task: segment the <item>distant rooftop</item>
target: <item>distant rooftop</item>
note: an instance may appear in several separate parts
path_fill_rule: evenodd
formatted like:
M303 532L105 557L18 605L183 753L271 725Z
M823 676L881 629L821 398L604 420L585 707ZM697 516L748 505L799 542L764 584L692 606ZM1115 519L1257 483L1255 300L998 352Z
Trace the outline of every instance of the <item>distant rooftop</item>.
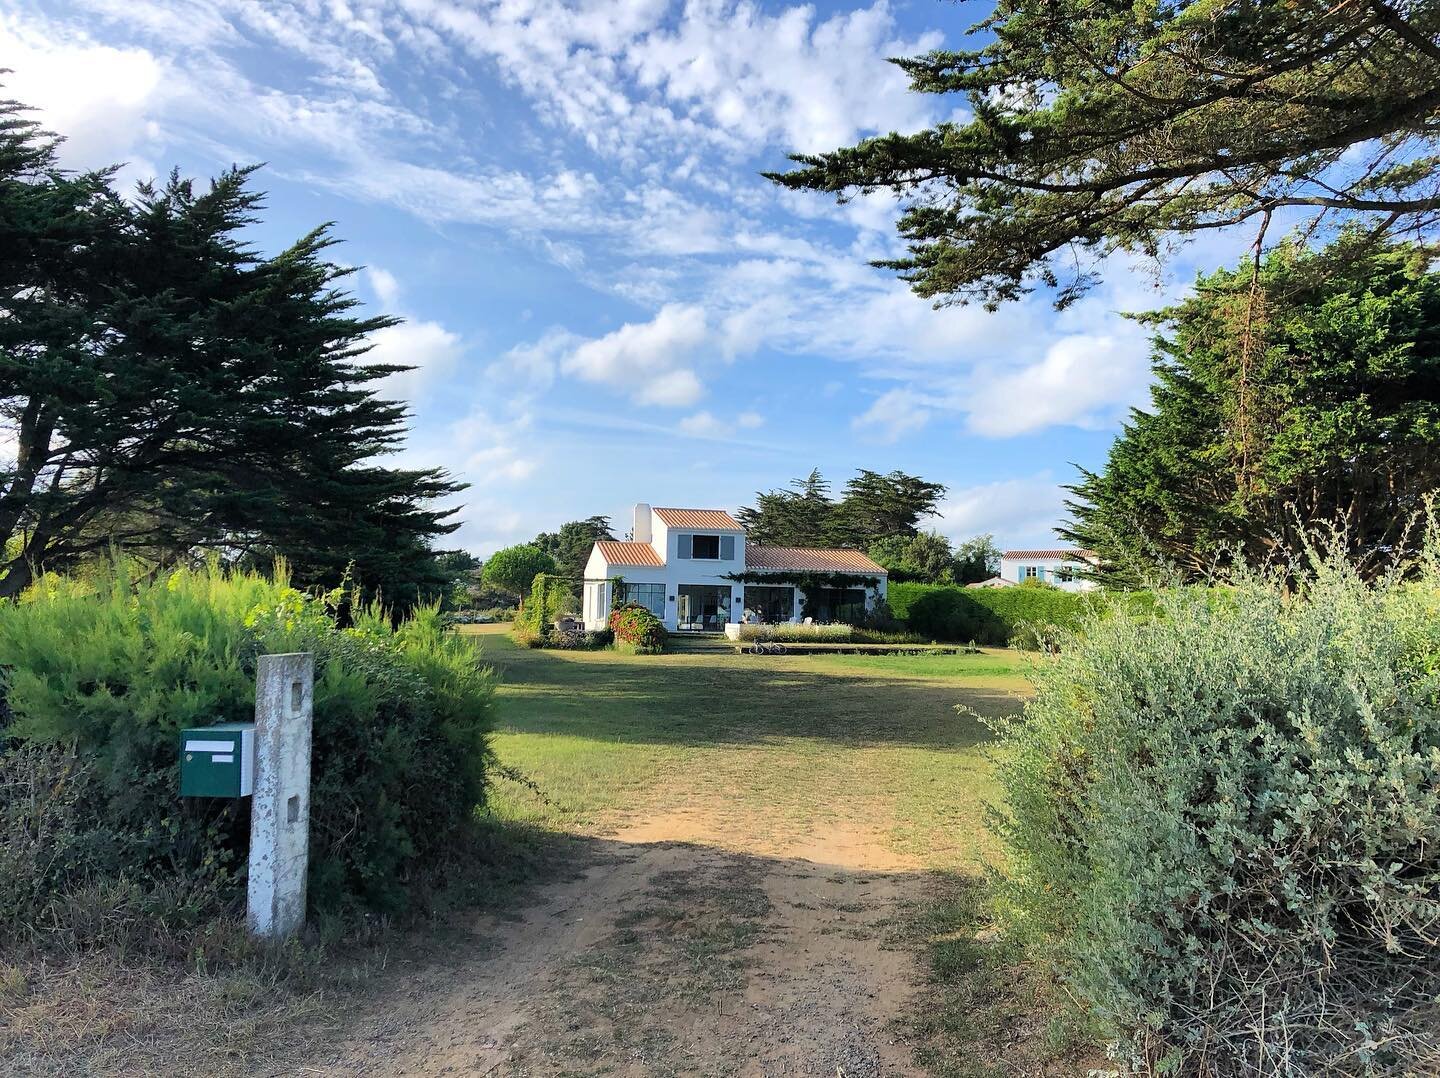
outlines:
M741 525L728 513L720 510L671 508L655 507L653 511L667 527L693 528L723 530L743 530Z
M1067 548L1048 549L1008 550L1002 553L1002 558L1011 560L1020 559L1034 559L1038 560L1057 559L1072 559L1090 561L1096 561L1098 556L1092 551L1087 549Z

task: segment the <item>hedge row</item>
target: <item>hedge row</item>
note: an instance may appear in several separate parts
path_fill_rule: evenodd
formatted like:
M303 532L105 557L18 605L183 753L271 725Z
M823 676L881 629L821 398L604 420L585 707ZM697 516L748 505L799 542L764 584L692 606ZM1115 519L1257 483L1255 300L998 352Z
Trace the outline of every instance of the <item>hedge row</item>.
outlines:
M181 728L253 718L256 658L265 652L312 651L316 656L309 895L312 914L403 914L464 859L487 784L492 678L465 641L446 631L436 608L422 609L397 627L381 609L351 610L349 628L336 623L342 595L309 596L278 579L214 569L136 580L122 567L89 580L45 577L18 602L0 606L0 832L0 939L55 920L53 905L68 894L125 883L148 895L184 895L178 907L145 914L163 921L171 913L198 921L234 909L242 897L248 838L248 806L236 801L178 798L178 747Z
M1086 613L1100 604L1108 605L1112 600L1099 592L1077 593L1046 587L967 588L959 586L903 582L890 584L887 598L892 611L910 630L932 639L1002 646L1012 643L1024 643L1035 627L1053 626L1069 630L1077 629Z
M1264 1075L1440 1075L1440 557L1436 539L1408 584L1397 573L1369 586L1347 562L1342 540L1311 562L1260 573L1239 570L1224 588L1178 587L1155 597L1155 618L1097 617L1031 675L1037 692L1022 716L993 720L1002 737L998 775L1005 794L998 826L1009 850L1000 908L1043 973L1130 1062L1126 1074L1250 1078Z

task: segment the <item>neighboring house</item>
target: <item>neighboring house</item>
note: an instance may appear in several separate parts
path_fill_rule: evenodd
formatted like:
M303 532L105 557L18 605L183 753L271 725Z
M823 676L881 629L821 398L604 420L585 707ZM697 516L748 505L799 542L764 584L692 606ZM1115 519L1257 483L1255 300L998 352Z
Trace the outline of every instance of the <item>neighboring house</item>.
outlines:
M583 618L587 629L604 628L613 605L618 577L622 601L641 603L658 616L670 631L721 631L725 624L746 621L797 622L808 616L821 623L855 617L886 595L887 571L857 550L762 546L746 543L744 528L728 513L717 510L655 508L643 503L635 506L631 540L595 542L585 568ZM807 575L827 577L827 586L803 590L795 581ZM853 586L828 587L836 573L842 578L853 577ZM733 580L741 574L775 578L774 582Z
M1081 578L1080 572L1099 563L1096 555L1091 551L1079 549L1006 550L1002 555L999 579L1008 584L1018 584L1030 580L1037 580L1067 591L1087 591L1097 586L1093 581Z
M964 586L971 589L986 588L998 588L1014 586L1016 582L997 575L983 581L967 584Z

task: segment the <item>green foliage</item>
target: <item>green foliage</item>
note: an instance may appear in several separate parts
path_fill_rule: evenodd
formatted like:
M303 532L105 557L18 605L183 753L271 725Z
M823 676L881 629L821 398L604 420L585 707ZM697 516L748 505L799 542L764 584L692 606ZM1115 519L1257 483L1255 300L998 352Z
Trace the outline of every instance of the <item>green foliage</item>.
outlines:
M1304 544L1300 521L1344 521L1352 557L1377 569L1398 550L1412 552L1421 533L1409 527L1426 494L1440 486L1440 274L1432 271L1434 249L1411 245L1377 246L1349 236L1322 252L1286 247L1263 259L1257 275L1252 264L1203 277L1191 299L1148 317L1159 325L1151 408L1131 414L1100 473L1085 473L1070 504L1074 522L1062 535L1101 554L1107 578L1129 584L1148 574L1197 580L1235 555L1254 564Z
M925 638L913 633L889 632L839 624L746 624L738 627L739 639L746 642L908 644L925 642Z
M16 603L0 607L0 650L8 721L0 733L0 786L63 798L82 788L84 802L57 823L28 829L66 835L44 841L64 856L39 858L28 906L8 892L3 917L8 930L35 914L35 887L47 893L124 878L151 888L194 887L212 914L236 899L248 838L248 816L240 802L178 799L178 733L184 727L253 719L255 661L261 653L306 650L316 653L309 897L313 912L326 916L407 912L452 869L485 796L492 689L489 673L477 666L473 648L444 630L437 607L423 607L397 626L379 607L354 607L352 628L338 629L333 612L340 592L319 599L292 588L282 570L273 581L251 573L179 570L156 579L134 579L123 565L85 580L45 576ZM60 753L50 772L32 754L44 749ZM0 811L13 813L24 797L17 793Z
M516 617L511 631L517 641L528 647L551 647L555 620L579 613L579 600L572 590L569 580L543 572L534 577L528 599Z
M609 518L604 516L593 516L583 520L566 522L557 533L541 533L531 544L550 555L554 561L556 574L569 579L571 588L578 597L581 593L585 568L595 541L614 539Z
M663 651L667 636L662 622L647 608L638 604L626 604L612 611L609 617L609 626L617 648L637 654L655 654Z
M364 361L373 332L396 324L390 317L355 317L356 300L342 290L350 271L326 260L335 238L321 227L267 258L242 239L257 218L262 196L248 187L252 169L230 169L202 190L177 175L122 198L108 173L75 174L56 170L53 146L23 119L18 105L0 102L0 310L0 412L17 443L0 464L0 596L14 597L41 571L64 571L117 545L153 563L172 563L198 549L245 550L266 564L283 554L300 584L337 584L348 572L368 590L407 606L440 583L429 542L457 526L436 502L462 489L441 471L382 467L377 461L405 437L406 406L374 395L377 382L401 367Z
M806 479L793 481L791 489L757 493L756 508L741 508L736 515L752 543L807 547L843 546L864 549L887 538L917 536L919 520L936 514L938 502L946 488L896 470L884 475L863 469L849 481L839 501L829 498L829 485L816 469Z
M739 626L738 633L740 641L781 642L850 642L854 632L851 626L838 624L799 624L781 623L777 624L746 624Z
M1254 220L1262 241L1273 214L1305 212L1363 220L1369 229L1422 234L1440 215L1436 189L1440 59L1433 3L1332 5L1265 0L1242 4L1192 0L1163 4L1096 4L1086 0L1000 0L973 32L981 47L896 60L918 93L947 95L935 112L969 117L910 134L889 133L826 154L794 156L802 168L769 177L787 187L850 196L886 188L906 200L898 228L908 242L908 256L878 263L897 270L919 295L953 303L975 298L992 307L1040 287L1055 289L1058 304L1071 302L1094 282L1097 259L1122 249L1157 258L1177 237Z
M466 551L456 550L437 553L434 560L435 571L439 581L437 592L443 609L447 611L478 608L484 601L481 560Z
M895 616L910 629L928 638L1003 646L1011 644L1031 645L1052 627L1072 630L1078 628L1088 612L1106 605L1107 599L1095 593L1074 593L1048 587L963 588L958 586L897 583L889 585L888 599Z
M978 583L993 578L999 574L1002 552L995 543L993 535L987 533L976 536L959 544L955 551L955 582L961 584Z
M912 536L892 536L871 544L867 552L870 558L885 568L891 581L917 581L927 583L955 583L955 553L946 538L934 532L923 532Z
M746 530L748 541L759 544L805 547L824 547L830 544L829 524L833 509L829 484L816 468L806 478L793 480L788 490L757 491L755 508L743 507L736 512L736 519Z
M537 575L555 573L556 567L553 557L531 544L522 544L498 550L485 561L482 573L483 580L486 584L516 596L523 596L530 590Z
M1140 1072L1189 1075L1432 1074L1440 1052L1435 986L1440 983L1440 570L1432 553L1411 584L1393 575L1369 587L1336 545L1307 564L1263 572L1239 570L1225 590L1187 587L1157 596L1158 618L1094 617L1032 676L1038 692L1021 717L998 721L1000 777L1007 794L998 827L1011 852L1003 895L1012 920L1047 971L1134 1056Z

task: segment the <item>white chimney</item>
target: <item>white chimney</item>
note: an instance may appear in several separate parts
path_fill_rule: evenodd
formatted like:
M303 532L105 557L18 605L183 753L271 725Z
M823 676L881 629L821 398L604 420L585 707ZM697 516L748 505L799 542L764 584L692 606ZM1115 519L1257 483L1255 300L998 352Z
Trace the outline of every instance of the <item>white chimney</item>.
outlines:
M632 536L634 541L642 543L650 544L653 540L651 525L651 508L649 504L639 503L634 506Z

